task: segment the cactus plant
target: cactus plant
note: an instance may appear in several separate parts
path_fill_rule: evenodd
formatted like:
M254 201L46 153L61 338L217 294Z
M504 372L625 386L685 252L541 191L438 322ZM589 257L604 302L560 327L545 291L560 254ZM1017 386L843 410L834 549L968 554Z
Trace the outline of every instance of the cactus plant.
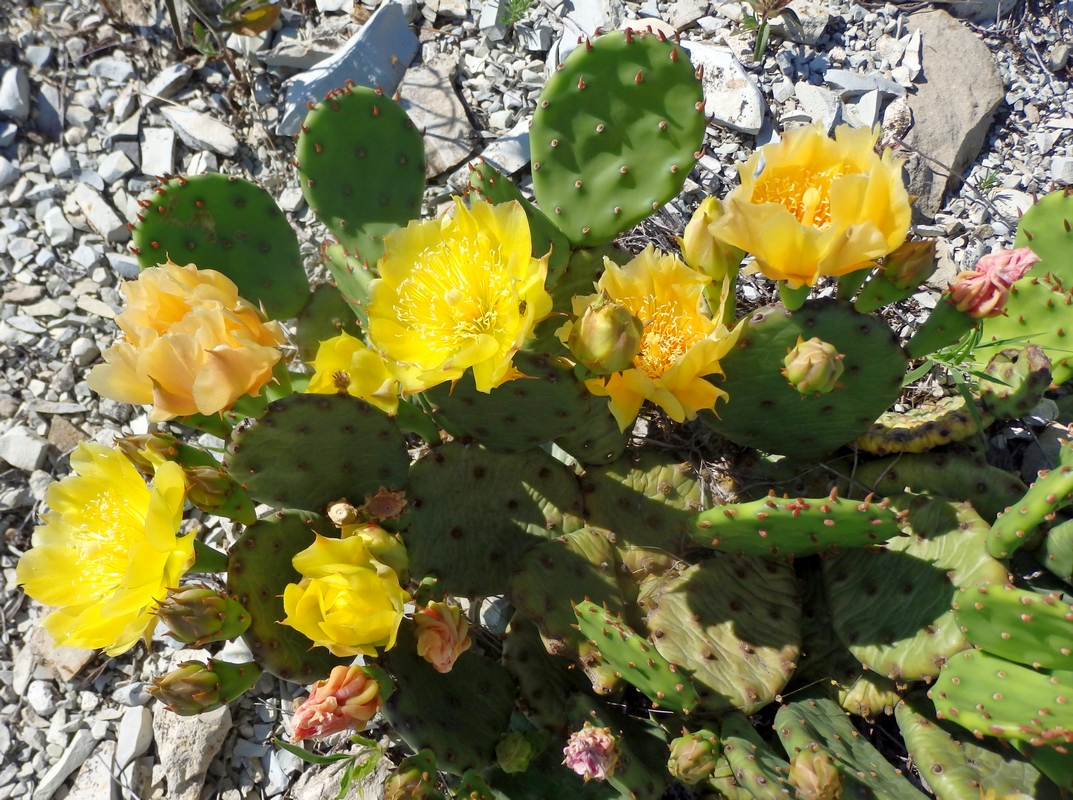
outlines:
M1050 361L1039 346L1029 345L1021 349L1009 348L993 355L983 370L987 375L998 380L981 380L978 386L983 407L998 419L1012 419L1021 417L1037 405L1051 382Z
M1073 500L1073 443L1067 442L1061 447L1058 467L1048 472L1041 472L1024 497L1004 512L995 522L987 539L987 551L997 558L1006 557L1024 545L1028 536L1050 515Z

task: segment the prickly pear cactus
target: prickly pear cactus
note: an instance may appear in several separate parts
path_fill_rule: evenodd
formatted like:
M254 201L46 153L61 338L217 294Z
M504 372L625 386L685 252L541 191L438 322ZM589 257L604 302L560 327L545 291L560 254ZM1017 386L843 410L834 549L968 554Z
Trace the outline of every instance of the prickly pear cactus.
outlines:
M1031 411L1039 402L1051 382L1050 360L1039 346L1029 345L1021 349L1011 348L1003 350L991 357L983 371L990 377L979 382L980 399L985 409L999 419L1016 419Z

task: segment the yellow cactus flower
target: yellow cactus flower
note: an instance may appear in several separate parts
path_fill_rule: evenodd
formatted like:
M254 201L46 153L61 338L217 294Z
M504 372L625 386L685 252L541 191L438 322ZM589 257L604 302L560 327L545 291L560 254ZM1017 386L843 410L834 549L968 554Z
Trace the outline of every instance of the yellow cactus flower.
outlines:
M901 160L894 160L889 149L880 157L874 152L880 129L854 128L839 126L832 141L819 126L805 126L785 134L781 142L762 146L739 170L741 185L726 198L723 215L710 224L710 234L755 256L757 269L770 279L785 281L790 289L814 285L821 276L838 276L867 267L871 262L895 250L906 239L911 213L908 194L901 178Z
M383 358L375 351L368 348L361 340L342 332L339 336L321 342L312 365L315 371L306 390L307 393L334 394L344 391L350 395L366 401L389 414L396 414L398 407L399 382L390 372Z
M346 657L360 654L375 657L379 648L390 649L394 644L408 594L402 589L396 572L371 556L361 535L338 540L317 535L314 544L294 556L291 564L304 577L299 584L289 584L284 588L283 601L286 618L281 622L296 629L318 646L327 647L335 656Z
M673 255L659 253L650 245L623 267L605 259L605 269L597 287L613 301L625 307L644 324L644 330L640 350L630 368L604 378L585 381L592 394L609 397L609 408L623 431L633 422L646 398L658 405L676 422L692 419L701 409L714 409L717 400L728 395L704 378L711 374L723 374L718 362L733 346L738 336L702 312L702 291L711 279L687 266ZM574 312L579 313L593 297L575 297ZM560 337L569 333L569 325L559 330Z
M82 444L70 455L74 474L48 487L47 502L51 510L43 515L44 525L35 528L31 549L19 560L16 576L28 595L45 605L56 607L42 622L58 645L87 649L103 648L110 657L128 651L141 637L148 640L157 621L152 611L193 563L193 535L177 536L186 493L182 468L172 461L160 464L149 487L130 461L118 451L95 444Z
M272 378L272 368L281 357L278 346L286 341L277 322L263 322L255 307L239 297L237 287L230 279L215 270L198 270L195 265L180 266L170 262L143 271L135 281L124 282L121 289L127 300L127 308L115 318L125 337L103 353L105 363L94 368L87 379L91 389L118 402L151 405L150 421L162 421L195 413L212 414L229 409L242 395L255 394Z
M398 365L397 373L406 394L419 392L441 383L458 380L467 369L472 369L477 390L486 393L507 381L521 376L511 359L531 335L535 324L551 312L552 301L544 286L548 260L532 258L528 219L518 202L493 206L480 201L470 210L456 197L452 215L433 221L416 221L385 238L385 252L379 263L380 278L370 284L368 335L372 346Z

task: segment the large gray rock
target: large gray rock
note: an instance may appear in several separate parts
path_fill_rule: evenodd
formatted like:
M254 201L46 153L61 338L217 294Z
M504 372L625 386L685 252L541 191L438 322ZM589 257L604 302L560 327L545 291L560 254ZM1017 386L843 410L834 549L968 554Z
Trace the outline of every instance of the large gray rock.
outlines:
M424 144L426 159L426 175L431 178L443 173L468 157L474 148L475 132L469 122L465 109L454 88L454 77L458 64L452 56L444 54L409 71L400 89L400 103L418 129L425 131Z
M348 79L365 86L380 86L386 94L392 95L398 86L406 69L418 51L419 41L410 29L404 10L398 2L388 2L381 6L362 27L335 55L318 63L315 67L288 80L282 117L277 132L282 135L297 134L307 111L307 102L322 100L328 91L343 87Z
M924 81L919 84L917 93L907 97L914 124L905 138L905 144L932 161L913 153L906 164L909 174L909 194L918 196L913 207L917 218L932 219L941 206L948 181L948 174L960 175L981 150L994 113L1004 97L1004 88L992 56L986 45L964 25L942 10L911 14L907 27L908 31L921 30Z
M704 71L702 80L706 114L713 115L715 124L751 135L756 135L762 126L766 109L766 103L756 83L730 49L700 42L682 42L690 54L690 59L695 67L702 67Z
M87 728L81 728L75 732L71 741L58 761L54 763L42 777L32 796L33 800L49 800L67 778L71 774L81 766L96 748L98 740Z
M29 82L25 70L18 66L8 68L0 78L0 115L8 117L18 123L24 123L29 116L31 105L31 95Z
M160 109L161 113L186 145L196 150L210 150L227 157L233 156L238 152L239 144L230 128L221 122L206 115L181 106L165 106Z
M118 796L118 792L113 792L114 787L113 764L116 742L112 741L101 741L81 767L67 796L67 800L106 800L111 797Z
M157 704L153 711L153 732L162 769L168 783L166 795L170 800L198 800L211 762L222 746L231 727L231 714L226 705L216 710L195 716L180 716Z

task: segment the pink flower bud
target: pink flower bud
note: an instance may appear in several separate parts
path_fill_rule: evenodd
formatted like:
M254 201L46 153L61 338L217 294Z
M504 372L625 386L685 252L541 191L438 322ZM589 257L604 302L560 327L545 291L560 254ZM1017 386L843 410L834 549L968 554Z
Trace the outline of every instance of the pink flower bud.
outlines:
M604 780L613 775L621 752L616 745L615 738L608 727L596 728L587 721L582 729L573 733L564 749L564 764L587 782L592 779Z
M1025 275L1031 266L1041 259L1028 247L989 254L981 258L973 270L963 271L956 276L949 289L949 302L959 310L975 318L993 317L1003 315L1009 296L1010 286Z
M321 738L334 733L346 730L362 731L369 720L379 711L381 704L380 687L361 666L335 666L327 679L315 682L311 688L310 695L296 708L292 720L292 741L299 742L307 738Z
M418 610L414 615L414 621L416 625L417 651L419 655L427 660L440 673L450 672L459 655L470 647L472 641L468 635L469 622L461 613L461 609L441 602L432 602L426 607Z

